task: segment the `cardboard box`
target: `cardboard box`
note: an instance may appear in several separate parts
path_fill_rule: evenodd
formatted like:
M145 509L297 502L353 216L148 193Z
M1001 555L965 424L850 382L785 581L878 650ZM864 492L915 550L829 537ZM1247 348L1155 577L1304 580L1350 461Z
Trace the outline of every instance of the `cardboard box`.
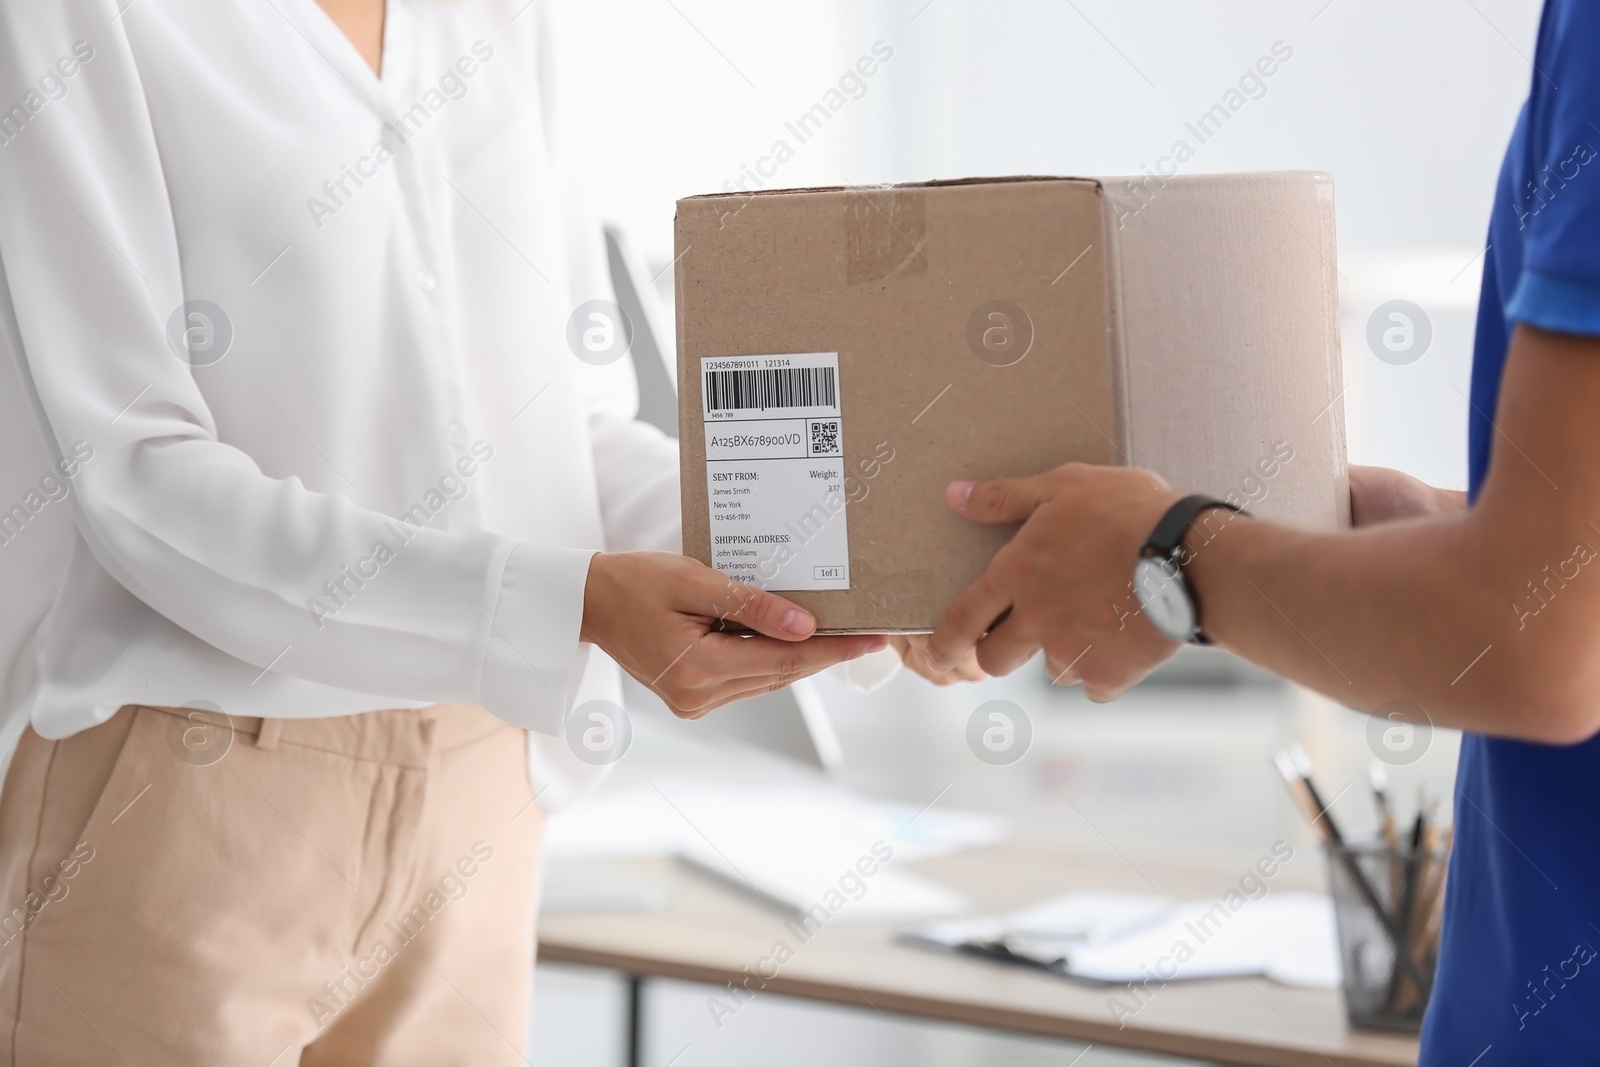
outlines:
M785 190L694 197L678 202L676 287L684 552L739 579L781 592L814 612L826 632L926 631L1011 534L961 520L943 502L949 481L1038 473L1068 461L1142 466L1160 472L1174 487L1238 500L1258 515L1323 529L1348 524L1332 179L1314 172L1125 179L1013 178L850 189Z

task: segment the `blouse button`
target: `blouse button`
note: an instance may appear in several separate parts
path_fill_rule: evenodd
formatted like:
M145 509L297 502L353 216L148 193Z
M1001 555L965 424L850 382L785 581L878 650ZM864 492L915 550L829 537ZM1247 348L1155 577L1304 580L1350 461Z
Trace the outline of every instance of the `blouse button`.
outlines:
M415 280L418 288L424 292L430 292L437 288L438 282L437 276L430 270L423 268L417 272Z

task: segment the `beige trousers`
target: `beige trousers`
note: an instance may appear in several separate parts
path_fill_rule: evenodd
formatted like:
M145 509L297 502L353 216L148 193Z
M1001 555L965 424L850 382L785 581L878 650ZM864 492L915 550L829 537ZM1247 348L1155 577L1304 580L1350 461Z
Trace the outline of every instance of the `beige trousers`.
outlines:
M244 719L188 710L126 707L105 724L58 742L25 732L0 796L0 1064L255 1067L382 1065L511 1065L525 1062L543 821L528 783L525 733L478 708L443 705L312 720Z

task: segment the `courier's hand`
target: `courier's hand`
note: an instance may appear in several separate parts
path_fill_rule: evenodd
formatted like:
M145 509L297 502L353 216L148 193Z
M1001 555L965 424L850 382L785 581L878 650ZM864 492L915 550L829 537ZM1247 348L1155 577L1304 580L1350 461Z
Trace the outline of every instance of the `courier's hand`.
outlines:
M816 622L809 613L778 596L737 583L692 559L667 553L636 552L595 555L588 573L580 640L600 646L631 675L659 695L678 717L697 718L729 701L776 690L831 666L886 647L886 638L871 636L811 637ZM715 629L724 618L758 632L755 637L719 632Z
M1024 523L1013 539L997 553L986 572L949 607L930 641L929 654L938 667L960 662L975 647L979 664L990 674L1009 674L1042 648L1052 679L1062 686L1082 682L1089 698L1109 701L1174 653L1177 645L1145 619L1129 585L1139 549L1166 510L1181 497L1154 475L1140 470L1069 464L1035 477L950 485L946 496L951 507L970 520L991 524Z
M903 664L917 674L939 686L947 686L959 681L975 682L988 677L979 665L975 652L970 652L959 662L949 669L937 668L929 658L928 650L930 635L921 634L893 635L889 640L899 654Z

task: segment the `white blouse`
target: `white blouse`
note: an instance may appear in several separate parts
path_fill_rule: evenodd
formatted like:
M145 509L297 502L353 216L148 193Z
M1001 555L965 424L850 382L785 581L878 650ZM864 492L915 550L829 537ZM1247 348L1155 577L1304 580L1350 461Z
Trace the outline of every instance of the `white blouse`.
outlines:
M0 328L18 363L75 515L69 566L34 641L37 681L21 709L41 735L58 739L103 721L126 703L174 705L200 700L244 716L315 717L446 701L479 703L511 723L556 735L586 673L578 636L587 563L594 550L679 549L676 444L634 418L638 392L628 360L590 367L568 348L567 321L581 303L609 296L600 234L561 186L547 83L547 25L541 0L389 0L381 79L314 0L0 0L0 106ZM614 693L614 667L587 680Z

